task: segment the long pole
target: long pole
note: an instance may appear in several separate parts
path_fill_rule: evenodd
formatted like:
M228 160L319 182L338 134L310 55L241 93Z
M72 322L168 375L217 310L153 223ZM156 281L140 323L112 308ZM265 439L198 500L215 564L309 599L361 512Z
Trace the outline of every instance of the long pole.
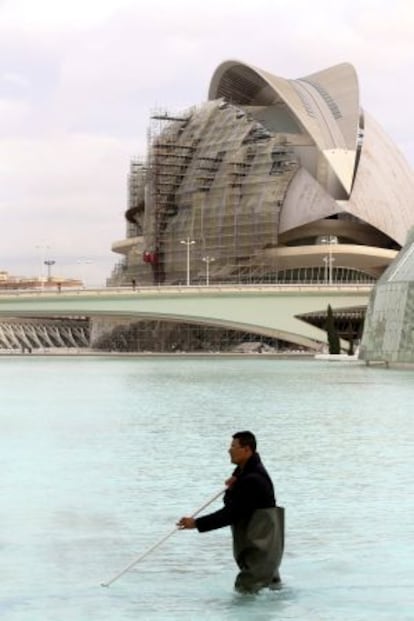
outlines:
M329 270L328 275L329 273L329 284L331 287L332 283L332 255L331 238L329 237L328 255L329 263L328 261Z
M154 550L161 545L180 528L176 526L174 529L165 535L143 553L132 561L130 564L109 580L106 582L101 583L101 587L108 587L114 582L127 572L134 566L150 554ZM196 517L200 513L208 506L218 498L224 493L225 489L222 489L200 507L193 513L191 517Z
M209 263L215 260L214 257L206 256L201 259L206 263L206 286L209 286Z
M186 285L189 286L190 284L190 243L189 239L187 239L186 246L187 253L186 258Z
M190 246L196 243L194 240L190 240L188 236L186 240L181 240L180 243L186 245L186 285L190 287Z
M44 267L46 259L47 251L50 247L50 246L44 243L42 243L35 246L37 247L35 248L39 249L40 253L40 286L42 292L44 289Z
M81 285L84 290L86 286L85 283L85 266L92 263L92 261L86 258L80 257L76 262L80 265L80 269Z
M47 280L50 281L51 279L51 269L53 265L55 265L56 262L57 261L48 259L49 260L45 260L44 263L47 267Z

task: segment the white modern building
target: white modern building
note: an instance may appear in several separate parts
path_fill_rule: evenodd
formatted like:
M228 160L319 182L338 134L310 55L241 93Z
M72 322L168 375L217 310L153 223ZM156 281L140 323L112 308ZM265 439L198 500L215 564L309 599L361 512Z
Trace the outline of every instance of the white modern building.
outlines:
M151 118L147 158L131 162L126 237L114 243L113 248L122 258L109 283L166 284L237 282L375 282L399 252L414 221L414 176L403 156L377 123L361 105L357 74L351 64L344 63L298 79L286 79L238 61L226 61L217 68L211 80L208 101L181 114L157 113Z
M409 233L406 243L396 259L381 277L372 292L366 315L363 337L360 352L360 359L365 360L368 364L380 362L387 364L414 364L414 227Z

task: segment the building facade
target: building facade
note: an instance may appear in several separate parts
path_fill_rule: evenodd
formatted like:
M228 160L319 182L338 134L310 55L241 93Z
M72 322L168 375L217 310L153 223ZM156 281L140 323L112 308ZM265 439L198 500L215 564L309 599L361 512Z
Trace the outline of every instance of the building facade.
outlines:
M345 63L299 79L285 79L237 61L227 61L219 66L211 79L208 102L179 114L157 113L151 117L147 157L141 161L132 160L129 175L129 203L126 213L127 229L125 238L114 243L112 249L122 256L108 283L138 285L285 282L376 282L405 242L407 232L414 223L414 176L403 156L370 115L361 107L357 75L353 67Z
M366 315L364 331L360 351L360 359L365 360L368 364L379 362L390 364L414 364L414 227L408 235L407 241L397 258L378 281L372 293Z

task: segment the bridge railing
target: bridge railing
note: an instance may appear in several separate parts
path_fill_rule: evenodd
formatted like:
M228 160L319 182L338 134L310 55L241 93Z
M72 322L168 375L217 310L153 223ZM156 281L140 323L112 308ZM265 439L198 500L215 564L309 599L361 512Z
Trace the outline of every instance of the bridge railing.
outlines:
M225 284L195 285L141 286L123 286L96 288L64 289L57 291L33 289L0 290L0 299L22 297L53 297L60 296L69 297L78 296L83 297L105 295L154 295L199 294L204 295L219 292L287 292L325 292L329 291L336 292L364 292L371 291L373 284L342 284L338 283L328 284L316 284L302 283L288 284L264 284Z

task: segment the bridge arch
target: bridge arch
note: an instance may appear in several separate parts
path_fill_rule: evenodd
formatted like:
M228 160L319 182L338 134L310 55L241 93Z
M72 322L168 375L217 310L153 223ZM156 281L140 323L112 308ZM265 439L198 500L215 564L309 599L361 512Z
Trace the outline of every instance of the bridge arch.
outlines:
M324 313L329 303L334 311L366 307L371 289L370 285L354 286L334 285L330 286L294 285L252 285L248 286L232 286L146 287L133 290L124 288L95 290L65 291L58 293L23 292L12 295L0 294L0 316L24 317L31 316L113 316L183 322L236 329L289 341L316 350L326 342L326 332L300 319L301 315L318 312Z

